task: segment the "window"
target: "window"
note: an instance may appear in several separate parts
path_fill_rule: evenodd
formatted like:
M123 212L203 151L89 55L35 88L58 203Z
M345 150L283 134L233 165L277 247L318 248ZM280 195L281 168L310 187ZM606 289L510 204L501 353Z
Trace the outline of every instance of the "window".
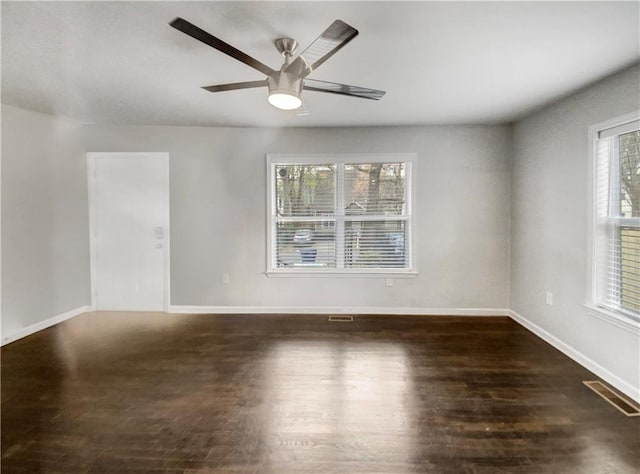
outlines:
M269 198L268 203L268 273L357 274L415 274L412 262L412 176L415 170L416 154L371 155L350 155L308 156L268 155Z
M595 145L595 194L594 247L594 298L596 305L612 310L640 321L640 120L636 119L601 128L594 133Z

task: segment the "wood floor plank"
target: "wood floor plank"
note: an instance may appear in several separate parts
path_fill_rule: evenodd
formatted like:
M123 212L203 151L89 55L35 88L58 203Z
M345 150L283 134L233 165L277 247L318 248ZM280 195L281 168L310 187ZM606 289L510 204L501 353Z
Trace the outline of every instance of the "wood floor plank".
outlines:
M331 323L322 315L170 315L162 313L96 312L83 315L2 347L1 472L55 473L148 472L179 473L458 473L566 473L587 474L640 472L640 419L625 417L581 383L596 379L593 375L508 318L357 316L353 323Z

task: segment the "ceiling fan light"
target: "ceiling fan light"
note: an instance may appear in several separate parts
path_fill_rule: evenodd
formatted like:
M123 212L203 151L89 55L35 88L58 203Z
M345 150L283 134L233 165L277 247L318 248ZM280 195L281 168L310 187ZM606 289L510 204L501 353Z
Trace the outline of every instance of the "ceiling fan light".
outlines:
M287 92L279 91L275 91L269 94L268 99L269 103L275 107L284 110L294 110L298 108L302 105L302 100L297 96Z
M269 94L268 99L269 103L278 109L287 110L294 110L299 108L302 104L301 96L303 84L301 76L280 71L269 76L268 81Z

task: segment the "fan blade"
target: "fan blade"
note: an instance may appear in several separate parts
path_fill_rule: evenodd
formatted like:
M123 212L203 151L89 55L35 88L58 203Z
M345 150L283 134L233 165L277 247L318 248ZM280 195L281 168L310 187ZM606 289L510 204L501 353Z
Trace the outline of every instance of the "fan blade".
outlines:
M274 72L271 68L243 52L185 20L179 17L170 22L170 26L216 49L221 52L230 56L237 60L242 62L268 76Z
M385 95L385 91L378 90L361 87L311 79L305 79L303 85L303 89L312 91L332 93L374 100L378 100Z
M210 92L219 92L244 89L261 87L265 87L269 84L267 80L262 80L260 81L254 81L222 84L216 85L207 86L201 87Z
M340 20L336 20L287 67L285 71L298 71L304 78L335 54L358 34L358 30Z

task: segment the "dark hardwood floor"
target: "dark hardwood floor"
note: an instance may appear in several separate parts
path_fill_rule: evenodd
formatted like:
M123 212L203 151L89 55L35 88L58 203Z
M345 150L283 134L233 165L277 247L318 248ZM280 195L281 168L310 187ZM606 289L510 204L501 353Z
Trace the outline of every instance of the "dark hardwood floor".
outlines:
M508 318L406 317L357 317L353 323L331 323L323 316L230 315L222 316L133 313L89 313L3 347L2 352L2 473L162 472L194 473L555 473L604 474L640 472L640 418L628 418L581 383L596 377Z

